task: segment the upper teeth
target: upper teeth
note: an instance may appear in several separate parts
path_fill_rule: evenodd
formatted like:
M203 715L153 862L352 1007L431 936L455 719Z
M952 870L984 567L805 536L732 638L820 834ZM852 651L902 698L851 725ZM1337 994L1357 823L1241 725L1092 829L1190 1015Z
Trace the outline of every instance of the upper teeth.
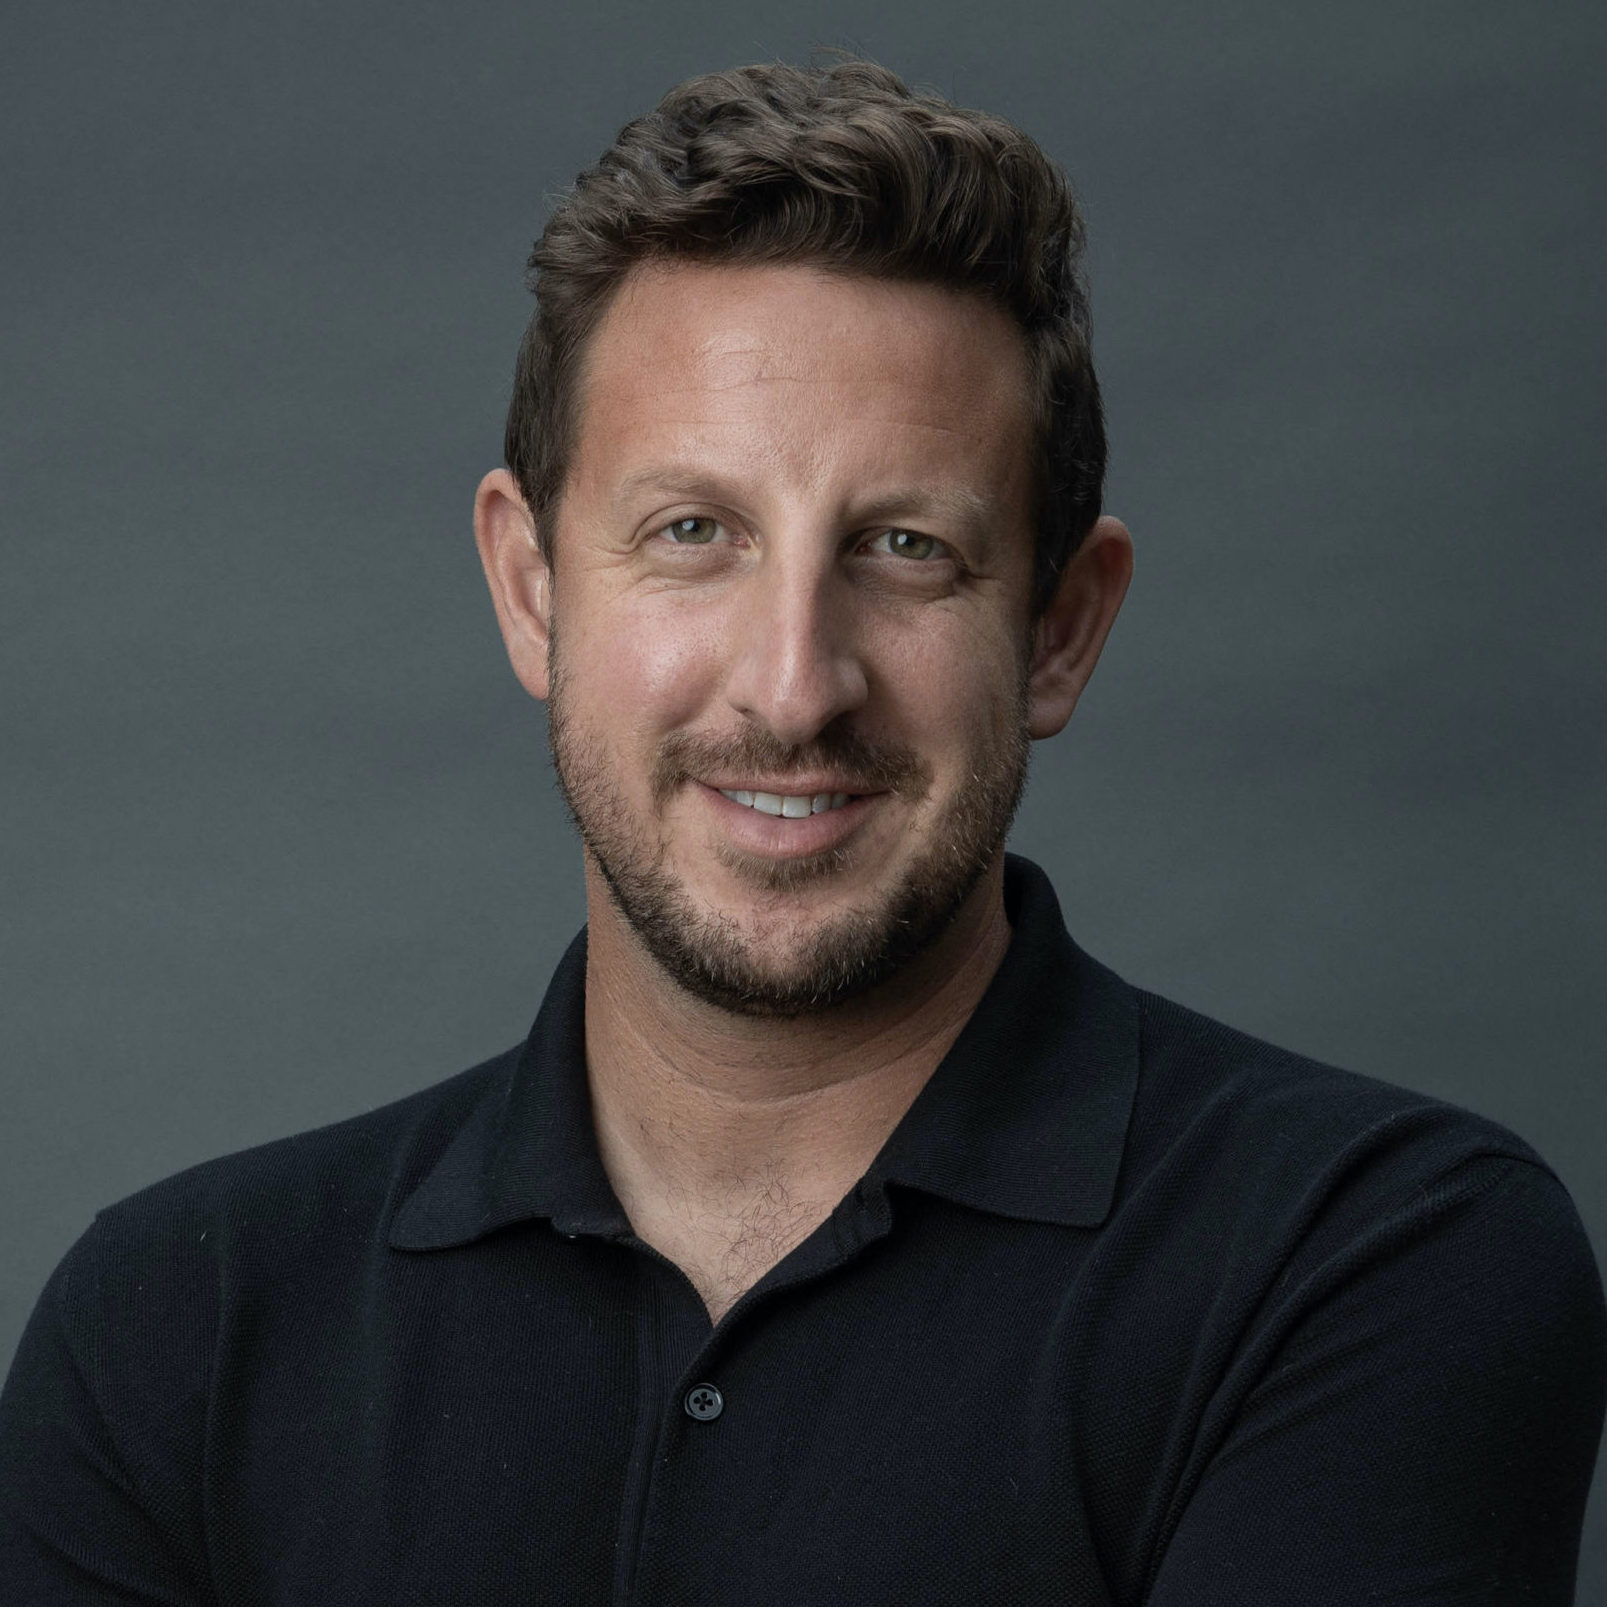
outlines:
M851 795L844 793L822 793L814 795L779 795L762 792L721 789L722 795L743 806L752 808L769 815L795 819L844 807L850 800Z

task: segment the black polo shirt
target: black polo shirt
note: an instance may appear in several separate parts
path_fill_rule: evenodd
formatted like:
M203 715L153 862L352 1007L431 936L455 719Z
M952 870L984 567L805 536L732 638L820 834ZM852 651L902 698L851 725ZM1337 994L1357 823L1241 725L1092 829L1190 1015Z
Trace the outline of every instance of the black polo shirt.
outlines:
M329 1607L535 1603L779 1607L886 1604L1534 1603L1567 1603L1603 1403L1604 1313L1595 1266L1570 1198L1532 1150L1504 1129L1442 1103L1286 1054L1129 986L1073 946L1043 874L1012 860L1006 886L1014 941L974 1017L864 1177L825 1222L712 1327L688 1279L634 1236L599 1164L583 1065L583 936L562 961L528 1042L496 1060L368 1116L196 1168L103 1212L54 1275L27 1330L0 1408L0 1569L4 1602Z

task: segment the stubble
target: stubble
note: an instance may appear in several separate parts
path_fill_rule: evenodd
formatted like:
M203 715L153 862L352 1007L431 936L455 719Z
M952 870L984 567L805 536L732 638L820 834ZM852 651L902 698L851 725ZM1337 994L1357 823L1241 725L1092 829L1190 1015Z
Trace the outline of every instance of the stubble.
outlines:
M548 736L560 791L620 913L665 973L693 996L722 1009L746 1016L794 1017L828 1009L889 980L941 937L1002 849L1025 785L1029 750L1024 672L1004 727L978 742L969 777L933 821L928 845L893 882L858 906L828 919L806 923L788 900L848 874L861 853L852 842L819 854L781 861L746 854L726 844L717 849L722 864L761 897L768 948L780 947L786 959L767 963L735 917L694 898L671 871L660 825L663 807L683 785L701 775L748 772L781 775L824 769L852 779L854 793L891 793L913 802L925 796L933 783L929 766L910 748L871 741L844 724L832 724L811 743L790 747L756 724L725 737L673 733L661 742L650 777L652 817L642 820L630 808L602 743L572 720L554 620L549 653Z

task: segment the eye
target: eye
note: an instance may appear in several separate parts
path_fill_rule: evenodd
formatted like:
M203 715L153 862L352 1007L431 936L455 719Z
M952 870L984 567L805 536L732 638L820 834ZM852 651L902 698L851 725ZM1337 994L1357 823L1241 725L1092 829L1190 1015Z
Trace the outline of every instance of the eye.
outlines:
M658 531L674 545L706 545L714 542L723 528L717 520L707 516L689 516L675 520Z
M899 528L892 528L881 532L868 543L869 549L915 560L927 560L944 555L943 544L931 536Z

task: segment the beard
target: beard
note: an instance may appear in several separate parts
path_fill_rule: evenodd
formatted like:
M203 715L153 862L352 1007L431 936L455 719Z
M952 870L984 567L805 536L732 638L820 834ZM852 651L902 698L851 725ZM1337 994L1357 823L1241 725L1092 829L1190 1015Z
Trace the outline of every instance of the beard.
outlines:
M763 897L760 933L745 933L738 919L694 899L668 866L668 846L653 822L636 817L621 791L617 768L600 742L571 721L554 620L549 647L548 737L560 791L619 912L665 973L692 996L728 1012L749 1016L796 1017L826 1010L889 980L942 937L1003 847L1025 785L1029 751L1025 663L1019 668L1014 705L1005 723L974 746L968 782L944 804L931 826L930 843L890 884L861 905L814 924L804 920L796 895L828 887L857 857L853 842L820 853L781 861L746 854L722 844L716 851L722 865ZM891 793L915 802L931 791L931 770L912 749L871 740L836 722L809 743L791 746L751 723L728 737L672 733L660 743L649 781L654 814L688 781L710 773L785 775L824 770L844 779L848 793ZM764 946L778 948L785 961L765 963Z

